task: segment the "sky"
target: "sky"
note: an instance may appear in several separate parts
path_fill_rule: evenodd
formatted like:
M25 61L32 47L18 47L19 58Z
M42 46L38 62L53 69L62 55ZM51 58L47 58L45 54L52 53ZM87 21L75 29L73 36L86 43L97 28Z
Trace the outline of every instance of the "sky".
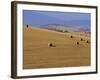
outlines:
M26 25L27 25L27 24L32 26L39 27L44 25L53 24L57 24L64 25L66 28L66 26L81 27L86 28L90 28L91 24L90 26L91 20L90 22L91 18L91 14L90 13L86 13L72 12L64 12L50 11L40 11L36 10L38 11L34 10L23 10L23 24Z

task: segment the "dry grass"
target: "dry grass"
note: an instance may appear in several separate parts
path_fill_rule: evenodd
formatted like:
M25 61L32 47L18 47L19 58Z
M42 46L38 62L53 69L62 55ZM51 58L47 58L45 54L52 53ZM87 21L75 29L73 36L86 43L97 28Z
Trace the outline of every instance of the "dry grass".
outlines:
M23 69L41 68L45 68L60 67L66 67L85 66L89 66L90 64L90 44L89 44L85 42L86 40L90 40L89 37L87 37L83 36L82 37L85 41L80 41L81 37L82 36L77 35L78 34L73 34L74 38L70 38L70 35L71 37L72 33L65 33L57 32L49 30L42 29L29 27L30 28L24 28L24 51L23 60L24 58L23 63ZM52 43L56 46L54 47L50 47L49 48L48 43ZM79 41L80 45L76 45L77 41Z

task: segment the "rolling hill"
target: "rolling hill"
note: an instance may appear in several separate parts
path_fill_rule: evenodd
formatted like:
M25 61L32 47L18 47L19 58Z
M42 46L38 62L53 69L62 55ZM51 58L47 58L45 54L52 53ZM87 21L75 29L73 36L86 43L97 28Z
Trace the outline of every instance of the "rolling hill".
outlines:
M46 68L63 67L72 67L83 66L87 66L91 65L90 58L90 43L86 43L87 39L88 40L90 41L90 37L86 36L84 36L86 34L82 34L84 35L82 36L80 36L73 32L74 33L63 33L55 31L42 28L30 27L28 28L24 27L24 35L23 39L24 41L23 46L24 50L23 53L24 51L23 58L23 69L27 69L40 68ZM52 44L56 46L52 47L48 46L48 43L52 43ZM83 40L85 41L80 41L81 38L85 39ZM71 34L73 37L74 38L70 38ZM79 42L79 45L75 44L78 42Z
M59 24L46 24L48 25L43 25L39 27L41 28L45 28L46 29L53 30L61 32L90 32L90 29L89 28L85 28L77 26L72 26L66 25L66 26Z

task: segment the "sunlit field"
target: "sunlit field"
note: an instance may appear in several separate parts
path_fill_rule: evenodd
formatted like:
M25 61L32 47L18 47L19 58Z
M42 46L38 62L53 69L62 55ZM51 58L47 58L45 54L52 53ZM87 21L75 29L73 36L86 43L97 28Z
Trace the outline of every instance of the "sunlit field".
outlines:
M86 36L87 34L88 33L83 33L79 32L78 33L72 32L68 32L64 33L50 30L38 28L32 27L27 27L29 28L24 27L23 30L24 30L23 34L24 32L24 36L23 38L24 42L23 47L24 47L23 62L23 69L27 69L40 68L46 68L63 67L75 67L84 66L88 66L92 63L89 62L91 61L90 58L91 54L90 56L90 35ZM52 46L48 45L51 44L52 44ZM81 33L81 35L79 34Z

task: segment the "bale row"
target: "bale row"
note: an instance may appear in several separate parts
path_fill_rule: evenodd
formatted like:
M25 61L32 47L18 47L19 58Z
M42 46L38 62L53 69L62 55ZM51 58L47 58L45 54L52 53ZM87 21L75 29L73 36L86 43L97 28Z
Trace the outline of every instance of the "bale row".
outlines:
M81 43L78 41L75 43L78 45ZM80 40L81 41L85 41L82 37ZM75 37L71 35L70 38L74 38ZM86 43L89 43L88 39L87 41L86 39Z

